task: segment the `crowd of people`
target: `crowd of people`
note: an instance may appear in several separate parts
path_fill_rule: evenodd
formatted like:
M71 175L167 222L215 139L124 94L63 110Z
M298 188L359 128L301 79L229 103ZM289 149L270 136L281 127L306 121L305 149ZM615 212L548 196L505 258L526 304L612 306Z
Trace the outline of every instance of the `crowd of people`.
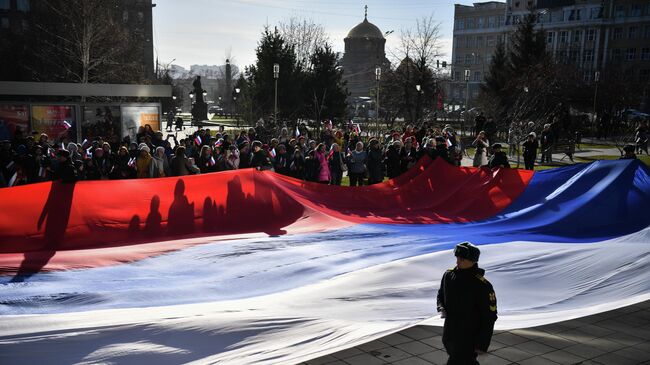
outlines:
M78 143L64 139L51 140L48 135L35 133L28 135L17 129L12 140L1 141L0 150L0 187L6 187L53 180L69 182L84 180L151 178L187 175L248 168L268 170L296 178L326 184L341 185L345 173L349 177L350 186L371 185L398 176L413 166L424 154L433 159L440 158L453 165L459 166L465 150L451 125L434 128L425 124L418 130L409 125L402 131L394 130L380 139L360 136L354 124L339 130L326 125L317 135L303 126L294 132L284 127L276 137L268 135L262 126L231 132L201 129L178 140L177 133L164 135L147 125L140 127L134 142L127 136L121 140L114 138L107 140L100 136ZM471 145L476 147L472 165L509 168L508 156L499 143L490 144L486 131L478 130ZM533 169L538 150L541 150L542 161L549 160L548 145L553 142L549 125L545 125L538 140L536 133L531 131L523 145L523 156L526 169ZM508 152L512 154L512 147L509 140Z

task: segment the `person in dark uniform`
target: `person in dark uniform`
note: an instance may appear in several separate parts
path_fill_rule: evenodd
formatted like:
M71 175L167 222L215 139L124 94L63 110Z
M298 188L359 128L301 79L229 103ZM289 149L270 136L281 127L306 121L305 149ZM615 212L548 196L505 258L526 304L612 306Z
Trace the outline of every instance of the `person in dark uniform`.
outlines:
M632 145L627 145L623 147L624 155L619 159L637 159L637 155L635 153L636 146Z
M492 149L493 153L487 165L491 168L510 168L509 162L506 153L502 151L502 147L500 143L496 143L492 145Z
M536 139L536 135L533 131L527 136L527 140L523 144L523 155L525 167L526 170L534 170L534 165L539 145L538 141Z
M494 290L490 283L484 276L484 270L479 268L477 264L480 254L480 249L468 242L464 242L457 245L454 251L457 261L456 267L448 270L443 275L437 297L437 310L445 320L442 340L449 357L447 365L477 365L477 355L487 352L491 339L495 322L497 318L496 298Z
M262 143L256 139L252 144L253 150L250 161L250 167L256 168L258 170L271 170L273 167L272 163L267 153L262 148Z

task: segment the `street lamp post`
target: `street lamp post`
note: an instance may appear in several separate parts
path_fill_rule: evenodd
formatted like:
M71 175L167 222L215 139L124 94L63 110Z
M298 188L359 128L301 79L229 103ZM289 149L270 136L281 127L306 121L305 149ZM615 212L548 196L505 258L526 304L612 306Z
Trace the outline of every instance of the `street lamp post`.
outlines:
M419 129L420 108L421 104L421 95L422 91L421 86L420 84L416 84L415 89L416 87L417 94L416 113L415 123L414 124L418 126Z
M235 88L235 95L233 99L234 100L235 108L235 116L236 120L237 128L239 128L239 120L237 104L237 99L238 95L240 92L241 91L240 88Z
M380 87L381 69L380 67L376 67L375 71L376 79L376 126L377 138L380 138L380 132L379 113L379 99Z
M277 84L279 76L279 65L278 63L274 63L273 68L273 72L275 84L275 88L274 109L274 122L277 126Z
M596 107L598 88L599 80L600 76L600 72L596 70L594 77L595 84L595 88L593 104L593 117L592 124L594 124L595 126L596 120Z
M464 133L464 119L468 117L469 115L469 84L471 72L468 68L465 71L466 92L465 113L465 118L461 118L461 135L465 134Z

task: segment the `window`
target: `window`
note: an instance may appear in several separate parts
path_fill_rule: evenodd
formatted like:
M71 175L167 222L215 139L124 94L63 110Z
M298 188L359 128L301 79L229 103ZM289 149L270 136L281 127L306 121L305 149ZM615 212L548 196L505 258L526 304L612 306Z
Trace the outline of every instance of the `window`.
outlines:
M548 31L550 32L547 32L547 42L548 44L552 44L554 40L554 34L556 33Z
M465 39L463 38L465 37L454 37L455 42L454 43L454 48L460 48L464 46Z
M567 21L574 20L574 10L564 10L563 15L563 21Z
M584 62L592 62L593 60L593 50L585 50L584 55Z
M648 4L647 2L645 9L645 13L646 15L650 15L650 1Z
M476 47L480 48L484 47L484 41L482 36L477 36L476 39Z
M576 9L575 14L575 20L581 20L582 18L582 9Z
M493 28L496 27L496 18L493 16L492 16L488 18L488 26L489 28Z
M650 48L642 48L641 53L641 60L650 60Z
M460 19L461 20L456 20L455 29L461 30L464 29L464 20Z
M644 38L649 39L650 37L650 25L646 25L644 29Z
M602 18L603 12L603 7L594 7L590 9L590 19L598 19Z
M484 18L481 17L477 19L477 27L478 29L482 29L484 26Z
M459 65L462 64L462 55L456 55L456 57L455 64Z
M480 64L482 60L482 57L481 56L477 54L478 55L474 55L475 64Z
M466 20L466 29L474 29L474 18L469 18L467 19Z
M469 36L467 37L466 38L466 48L471 48L473 47L473 43L474 41L473 37Z
M621 28L615 28L613 33L612 38L616 40L617 39L622 39L623 31L623 29Z
M465 64L467 65L471 65L472 63L472 55L470 54L466 54L465 57Z
M632 4L631 7L630 12L630 16L637 17L637 16L641 16L641 5L639 4Z
M650 81L650 69L643 69L639 71L639 81L641 82L645 82Z
M618 18L626 16L625 15L625 6L623 5L616 5L614 15L614 17Z
M494 47L496 44L495 37L490 35L491 36L487 36L487 46L490 47Z
M17 4L17 10L20 11L28 12L30 9L30 7L29 0L17 0L16 6Z
M636 39L637 35L637 31L638 27L636 26L632 26L628 28L628 39Z
M482 81L481 72L481 71L475 71L474 73L474 77L473 81L477 82L481 82Z
M567 41L568 36L568 32L566 31L560 31L559 38L559 42L562 43L566 43Z
M551 14L551 22L554 23L563 21L562 14L563 16L562 11L553 11Z
M127 10L124 10L122 14L122 21L125 23L127 23L129 18L129 14Z
M595 29L589 29L587 32L587 40L590 41L594 41L595 39Z
M0 0L0 9L5 9L7 10L11 8L11 0Z
M626 53L626 60L630 61L635 59L636 57L636 48L627 48Z
M0 18L0 27L4 29L8 29L10 27L9 18L5 17L1 17L3 18Z
M586 70L584 71L583 72L583 81L588 82L588 83L591 82L591 71Z
M502 27L500 26L504 25L505 20L505 16L499 16L498 18L498 22L497 27Z
M621 59L621 49L613 49L611 55L612 62L613 61L620 61Z
M143 23L144 21L144 13L140 11L137 13L138 21L138 22Z
M569 58L570 62L575 63L577 63L579 56L579 52L576 50L571 50L569 53Z
M573 42L580 42L582 37L582 32L579 30L574 30L573 35Z

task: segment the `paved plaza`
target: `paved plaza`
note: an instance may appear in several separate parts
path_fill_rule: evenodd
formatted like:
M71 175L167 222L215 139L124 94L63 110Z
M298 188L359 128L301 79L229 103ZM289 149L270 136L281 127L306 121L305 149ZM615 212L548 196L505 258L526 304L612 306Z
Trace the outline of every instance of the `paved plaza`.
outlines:
M623 365L650 364L650 300L638 304L582 318L538 327L506 331L495 331L488 354L479 358L481 365L553 365L557 364L610 365ZM303 363L305 365L368 365L383 364L406 365L441 365L446 363L447 357L441 340L442 328L431 326L416 326L371 342Z

